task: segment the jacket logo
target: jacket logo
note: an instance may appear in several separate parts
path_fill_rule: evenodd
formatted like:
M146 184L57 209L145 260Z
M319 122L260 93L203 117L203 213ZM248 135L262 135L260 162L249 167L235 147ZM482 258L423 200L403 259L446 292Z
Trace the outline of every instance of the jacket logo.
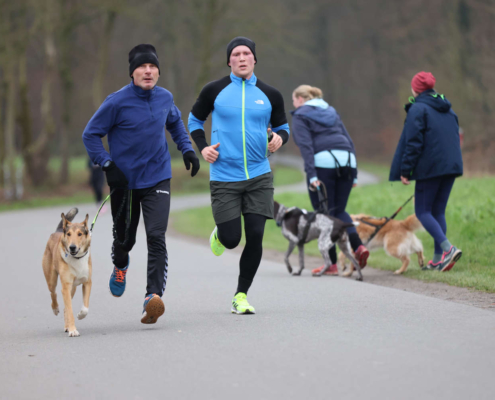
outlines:
M262 100L256 100L255 103L258 104L264 104L264 101Z

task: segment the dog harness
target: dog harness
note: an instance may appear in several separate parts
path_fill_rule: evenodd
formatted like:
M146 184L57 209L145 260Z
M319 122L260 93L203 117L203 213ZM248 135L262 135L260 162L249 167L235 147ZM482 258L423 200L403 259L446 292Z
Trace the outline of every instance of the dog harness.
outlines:
M319 186L315 189L310 188L310 190L317 190L319 199L319 207L317 211L313 212L308 212L301 208L302 215L306 218L306 224L304 228L302 236L297 245L305 244L312 222L317 218L315 217L319 214L329 215L329 212L327 204L327 200L328 200L326 187L322 181ZM277 226L281 226L282 221L284 220L287 214L298 208L296 207L292 207L285 210L283 215L279 219L279 215L276 216L276 220ZM280 210L278 214L280 214Z

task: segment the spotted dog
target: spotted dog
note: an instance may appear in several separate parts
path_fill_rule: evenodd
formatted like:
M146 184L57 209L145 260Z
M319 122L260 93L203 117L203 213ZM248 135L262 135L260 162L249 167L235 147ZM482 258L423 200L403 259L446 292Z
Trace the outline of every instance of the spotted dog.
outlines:
M358 276L357 280L362 281L363 279L360 266L353 255L346 229L351 226L355 225L355 223L346 223L336 218L320 213L314 215L296 207L288 208L278 202L274 202L274 218L278 226L282 228L282 234L289 242L289 247L285 255L285 263L289 272L295 275L300 275L304 267L304 244L318 238L318 248L324 260L324 267L318 276L320 276L329 269L331 263L329 255L329 250L338 243L340 249L352 262L358 272ZM290 256L297 245L299 252L299 270L294 273L289 261ZM310 225L308 229L305 229L309 221Z

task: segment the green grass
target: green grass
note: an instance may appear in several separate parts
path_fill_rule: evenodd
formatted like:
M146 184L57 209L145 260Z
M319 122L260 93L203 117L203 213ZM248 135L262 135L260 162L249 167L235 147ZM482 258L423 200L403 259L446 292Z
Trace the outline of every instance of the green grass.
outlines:
M84 156L70 158L69 166L70 187L58 187L57 179L62 159L56 157L52 158L49 163L50 178L45 186L38 188L26 187L27 199L11 202L0 202L0 212L31 208L88 203L95 200L89 185L89 170L87 164L88 159ZM171 190L174 196L181 196L209 192L209 168L206 162L202 161L200 172L192 179L190 175L191 171L186 171L182 158L172 159L172 171ZM303 180L303 174L297 169L279 166L273 168L275 185L285 185L299 182ZM104 189L108 194L108 186Z
M276 166L272 166L272 169L274 177L274 186L280 186L292 184L300 182L304 180L304 174L300 170L288 167L274 165Z
M382 181L387 181L389 176L390 169L390 165L373 163L374 162L359 161L358 168L358 169L363 170L376 176Z
M64 205L71 205L89 203L94 202L94 197L92 193L84 191L74 193L72 196L56 197L41 197L0 204L0 212L12 211L17 210Z
M495 177L469 179L461 178L456 181L448 206L446 216L448 227L448 237L451 242L463 250L463 257L453 270L447 273L432 271L421 271L414 256L405 276L426 281L443 282L452 285L490 292L495 292L495 260L492 245L495 240L495 230L492 225L495 218ZM353 189L349 201L347 211L351 213L365 213L377 216L390 216L414 191L413 185L405 186L399 183L382 183ZM210 207L175 213L173 219L174 228L183 233L208 239L214 224ZM285 252L288 244L273 221L268 221L266 229L264 243L265 247ZM393 271L400 267L400 261L385 254L382 249L371 254L369 264L376 268ZM288 206L296 205L302 208L312 209L308 197L305 193L287 193L275 196L276 200ZM431 259L433 252L433 239L425 232L417 232L418 237L423 241L426 260ZM307 254L319 256L315 240L305 247ZM414 212L411 201L399 215L397 219L402 219ZM297 258L293 261L297 266Z

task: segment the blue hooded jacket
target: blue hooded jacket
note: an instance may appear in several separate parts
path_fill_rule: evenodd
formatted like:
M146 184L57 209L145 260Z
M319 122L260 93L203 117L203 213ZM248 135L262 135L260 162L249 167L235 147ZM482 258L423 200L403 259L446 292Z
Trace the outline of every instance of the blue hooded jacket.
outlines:
M459 128L457 116L451 108L451 104L444 96L437 93L433 90L428 90L418 95L412 104L406 105L407 116L401 137L392 163L389 180L398 181L402 175L411 180L421 180L450 175L459 176L463 174L463 164L460 146Z
M316 177L315 154L325 151L341 150L355 154L355 150L353 142L349 135L336 110L321 99L315 99L307 102L296 110L292 112L293 118L292 123L294 139L301 152L304 161L306 174L310 178Z

